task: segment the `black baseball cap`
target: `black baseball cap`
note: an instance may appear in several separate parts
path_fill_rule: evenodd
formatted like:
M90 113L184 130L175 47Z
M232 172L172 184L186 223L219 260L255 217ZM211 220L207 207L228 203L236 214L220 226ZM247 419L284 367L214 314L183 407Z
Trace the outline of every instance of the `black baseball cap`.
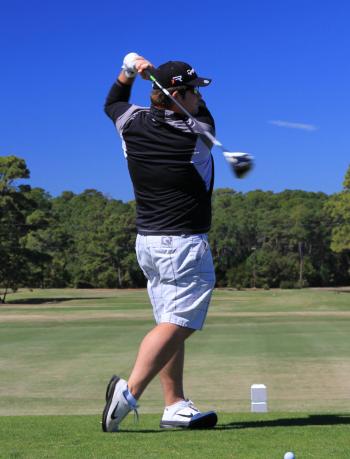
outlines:
M209 85L212 80L208 78L199 77L195 71L192 66L184 62L178 61L169 61L156 68L153 72L155 77L161 85L165 88L169 88L181 86L205 86ZM158 88L157 85L153 84L153 88Z

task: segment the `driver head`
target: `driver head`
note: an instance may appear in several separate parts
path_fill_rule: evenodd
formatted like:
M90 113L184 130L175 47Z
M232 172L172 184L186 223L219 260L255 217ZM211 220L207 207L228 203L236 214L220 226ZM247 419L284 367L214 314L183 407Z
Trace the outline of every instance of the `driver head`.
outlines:
M231 167L234 173L237 178L242 178L246 176L248 172L252 169L253 165L253 157L247 153L239 152L223 152L224 156L226 160Z

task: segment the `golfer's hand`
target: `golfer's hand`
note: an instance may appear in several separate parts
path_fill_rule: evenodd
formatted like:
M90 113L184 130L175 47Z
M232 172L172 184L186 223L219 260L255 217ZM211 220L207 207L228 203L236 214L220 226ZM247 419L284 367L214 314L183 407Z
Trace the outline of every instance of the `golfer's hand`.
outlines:
M135 59L135 63L134 66L137 72L143 79L148 80L149 80L149 76L147 72L144 71L147 70L152 70L154 67L152 63L146 59L141 56L139 56L139 57Z
M132 52L127 54L124 58L122 67L122 71L117 79L124 84L132 85L135 78L138 73L143 79L150 79L146 71L148 69L153 69L153 65L147 60L144 57L140 56L136 53Z

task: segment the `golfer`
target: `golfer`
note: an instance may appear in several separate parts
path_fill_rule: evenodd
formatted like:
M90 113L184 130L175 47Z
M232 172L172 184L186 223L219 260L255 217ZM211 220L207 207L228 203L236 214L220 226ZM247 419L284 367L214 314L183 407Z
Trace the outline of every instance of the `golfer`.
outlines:
M165 89L200 122L200 127L214 134L214 121L202 98L198 88L209 84L212 80L199 77L192 67L184 62L170 61L156 68L147 60L132 52L125 57L122 70L107 97L105 104L105 112L112 120L120 135L135 195L137 212L136 223L137 228L136 251L138 262L148 281L147 286L156 325L143 339L132 371L127 381L114 375L108 383L102 421L103 432L117 432L120 423L131 410L136 411L138 400L152 379L159 374L164 396L165 408L159 427L169 428L176 427L190 428L213 427L218 420L215 412L200 412L184 394L183 379L185 341L194 331L202 329L206 316L215 282L213 263L207 237L211 222L211 197L213 188L214 172L210 141L196 130L196 126L181 111L157 86L153 86L150 107L140 107L129 102L132 86L138 73L145 79L149 79L149 71Z

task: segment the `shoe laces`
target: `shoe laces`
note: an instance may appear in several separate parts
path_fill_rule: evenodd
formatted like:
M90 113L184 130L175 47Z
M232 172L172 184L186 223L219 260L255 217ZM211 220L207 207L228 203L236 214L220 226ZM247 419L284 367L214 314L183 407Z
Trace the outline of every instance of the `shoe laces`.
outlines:
M133 405L129 402L128 402L130 409L133 411L134 415L134 424L137 424L139 422L139 418L138 409L139 405L136 405L138 404Z
M137 410L138 406L137 404L134 408L133 406L132 409L134 413L134 424L138 424L139 423L139 419L138 408Z
M135 399L132 400L135 400L134 404L130 399L128 401L127 394L125 394L129 391L127 390L123 392L123 394L125 399L128 404L129 408L134 412L134 422L135 424L139 422L139 416L137 408L140 406L138 405L137 404Z
M188 407L193 409L197 411L198 412L199 412L198 408L195 406L192 400L188 399L189 400L185 400L187 401L187 405Z

